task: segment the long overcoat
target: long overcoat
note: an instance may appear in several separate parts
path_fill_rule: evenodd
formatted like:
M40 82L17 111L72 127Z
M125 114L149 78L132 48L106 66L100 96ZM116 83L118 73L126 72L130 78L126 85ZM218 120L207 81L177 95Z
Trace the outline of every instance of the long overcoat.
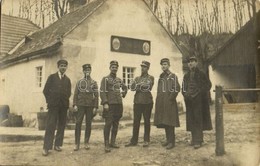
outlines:
M155 106L154 125L158 127L159 128L163 128L166 126L170 126L179 127L180 125L177 105L176 98L180 90L180 85L179 85L177 76L169 71L167 72L163 72L160 76L158 83L157 94Z
M182 91L182 93L184 97L186 108L186 127L187 131L192 131L192 127L196 126L197 125L193 123L201 122L203 131L204 130L211 130L212 128L212 124L211 120L209 104L210 100L209 95L209 89L210 91L212 85L206 74L201 71L197 68L196 68L194 72L194 79L198 88L199 92L197 96L193 98L189 96L189 92L186 90L189 88L187 88L190 82L190 77L191 73L190 71L184 75Z

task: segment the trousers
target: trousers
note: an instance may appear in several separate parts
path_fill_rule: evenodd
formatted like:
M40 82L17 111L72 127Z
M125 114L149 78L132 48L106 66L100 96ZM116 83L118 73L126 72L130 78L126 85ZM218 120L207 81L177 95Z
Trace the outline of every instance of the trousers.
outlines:
M82 123L83 120L85 115L86 128L85 129L85 135L84 144L89 143L89 141L91 134L91 129L93 113L93 107L85 106L80 106L79 105L78 110L76 117L76 121L75 136L75 144L78 145L80 144L81 131Z
M131 144L132 143L136 144L138 141L140 125L140 122L143 115L144 121L144 141L146 142L150 142L150 127L151 129L150 122L151 112L153 107L153 103L149 104L134 104L134 112L133 129L133 135L131 140Z
M68 108L62 106L58 106L56 107L50 107L47 114L47 119L45 133L44 139L44 143L43 148L47 150L49 150L53 148L53 144L56 127L58 127L57 128L54 145L57 146L62 146L63 144L64 135L65 125L66 127L67 112Z

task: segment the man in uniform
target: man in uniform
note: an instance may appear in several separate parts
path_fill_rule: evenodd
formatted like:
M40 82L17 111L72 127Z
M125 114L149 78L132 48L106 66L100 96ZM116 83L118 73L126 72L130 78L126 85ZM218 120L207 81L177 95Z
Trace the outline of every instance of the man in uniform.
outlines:
M79 149L80 143L80 139L82 122L84 118L84 115L86 115L85 122L86 120L85 138L84 142L85 144L85 148L86 150L90 149L89 145L89 141L91 133L91 130L92 118L96 115L98 106L98 100L99 96L98 91L98 87L97 82L92 79L90 75L91 73L91 65L89 64L85 64L81 67L83 68L84 77L78 81L75 90L74 94L73 103L74 108L77 112L76 120L75 137L75 146L74 151L78 151Z
M118 69L119 66L117 61L111 61L110 64L110 74L102 79L101 84L100 91L101 103L103 106L103 117L105 120L104 132L105 152L109 152L111 151L110 147L115 148L119 148L119 147L116 143L116 138L118 130L119 121L122 117L123 109L122 96L123 98L126 96L127 92L127 86L123 83L121 79L116 76ZM111 141L109 145L110 130L112 131L111 136Z
M196 149L200 148L202 144L203 140L203 130L212 130L212 126L211 121L209 105L209 91L211 87L211 83L207 76L201 71L197 68L197 63L198 65L197 58L193 56L189 58L188 67L189 65L189 71L188 73L184 75L182 93L184 97L186 108L186 117L187 131L191 131L192 137L191 145Z
M130 142L126 146L125 144L126 147L133 146L137 145L138 141L138 136L139 134L140 122L143 114L144 120L144 142L143 147L147 147L149 146L150 138L150 121L151 113L153 106L153 98L151 92L154 82L154 77L148 74L148 71L150 67L150 63L146 61L142 61L141 68L141 76L135 78L131 85L131 89L132 91L136 91L134 98L134 114L133 131L133 135Z
M59 71L55 73L50 75L48 78L43 91L48 107L48 112L46 128L44 140L43 150L42 154L46 156L48 155L48 151L53 147L54 136L56 127L57 125L57 130L55 138L54 149L54 150L58 151L62 151L61 147L63 143L65 124L66 125L67 112L69 105L69 99L71 95L71 82L70 80L65 74L68 64L69 63L65 60L59 60L57 63Z
M170 62L168 58L163 58L160 63L162 68L163 72L160 76L158 83L157 96L155 106L154 125L158 128L163 128L165 129L166 137L167 141L161 145L165 147L167 148L165 149L172 149L175 145L175 127L179 127L180 125L177 105L176 98L180 90L180 85L179 85L177 76L169 70L170 64Z

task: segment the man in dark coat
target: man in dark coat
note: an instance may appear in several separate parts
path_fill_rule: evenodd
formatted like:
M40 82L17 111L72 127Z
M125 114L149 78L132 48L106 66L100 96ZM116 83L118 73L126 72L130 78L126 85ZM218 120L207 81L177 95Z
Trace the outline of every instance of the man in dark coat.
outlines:
M197 58L193 56L189 58L189 62L188 64L190 69L188 73L184 75L182 93L184 97L186 108L186 117L187 131L191 131L192 137L191 145L193 145L195 149L197 149L201 147L203 140L203 130L211 130L212 128L210 113L209 106L209 91L211 87L211 83L207 76L201 71L197 68L197 63L198 65Z
M101 105L103 105L103 118L105 119L104 134L105 152L109 152L111 151L110 147L115 148L119 148L119 147L116 143L116 138L118 130L119 122L122 116L123 112L123 105L122 98L126 97L127 91L127 86L123 83L121 79L117 77L118 66L119 66L117 61L111 61L110 64L110 74L102 79L101 83L100 92L101 101ZM111 142L109 145L110 130L112 130L111 137Z
M156 100L155 106L154 125L158 127L159 128L163 128L165 129L166 137L167 141L161 145L166 146L166 149L172 149L175 145L175 127L179 127L180 125L179 120L178 109L177 105L176 98L180 90L180 86L178 82L178 79L176 75L169 71L170 63L169 58L165 58L161 60L161 65L163 72L160 76L158 83L157 95Z
M44 142L42 155L47 156L48 154L48 150L52 149L53 145L54 137L56 127L57 125L57 130L55 138L54 149L54 150L58 151L62 151L61 147L63 143L65 124L66 125L67 112L69 105L69 99L71 95L71 82L69 78L65 75L65 72L67 68L68 62L65 60L59 60L57 63L59 71L55 73L50 75L48 78L43 91L48 107L48 112Z
M84 77L77 82L75 89L73 101L73 106L76 111L76 118L75 139L75 146L74 151L78 151L79 149L80 143L80 139L82 122L85 116L86 125L85 132L85 140L84 138L85 147L83 147L87 150L90 149L89 145L89 141L91 133L91 130L92 118L96 115L98 107L98 97L99 99L98 87L97 82L92 79L90 75L91 73L91 65L89 64L85 64L81 67L83 68Z
M153 98L151 92L154 82L154 77L148 74L148 71L150 67L150 63L146 61L143 61L141 65L141 72L142 72L141 76L135 78L131 85L131 89L132 91L136 91L134 98L134 114L133 131L133 135L131 141L126 146L125 144L126 147L133 146L137 145L141 118L144 117L144 142L143 147L147 147L149 146L150 138L150 121L151 113L153 106Z

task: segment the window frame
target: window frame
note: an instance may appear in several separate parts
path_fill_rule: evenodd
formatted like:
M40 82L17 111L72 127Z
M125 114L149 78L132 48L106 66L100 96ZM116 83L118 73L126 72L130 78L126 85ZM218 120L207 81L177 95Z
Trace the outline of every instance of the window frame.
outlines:
M131 88L131 84L133 80L134 80L136 67L123 66L122 69L123 82L127 87L129 89Z
M43 86L43 65L38 65L40 66L36 66L35 69L36 69L35 72L35 87L38 88L42 88Z

